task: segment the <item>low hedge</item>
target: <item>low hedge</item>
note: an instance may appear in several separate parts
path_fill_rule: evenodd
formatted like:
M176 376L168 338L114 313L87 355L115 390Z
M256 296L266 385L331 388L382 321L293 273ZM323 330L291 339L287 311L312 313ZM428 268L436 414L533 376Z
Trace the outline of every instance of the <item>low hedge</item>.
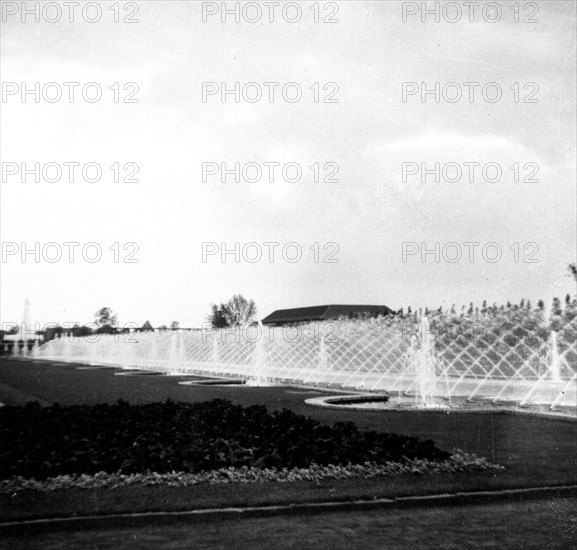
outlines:
M433 441L393 434L359 430L353 422L338 422L332 425L325 425L286 409L270 412L262 405L243 407L222 399L192 404L169 401L149 404L131 405L124 401L110 404L41 407L38 403L29 403L22 407L7 406L0 408L0 479L21 476L27 478L44 479L61 475L92 474L99 472L130 474L153 472L163 473L176 472L195 473L226 468L305 468L313 465L381 464L419 459L435 462L447 460L451 454L436 447Z

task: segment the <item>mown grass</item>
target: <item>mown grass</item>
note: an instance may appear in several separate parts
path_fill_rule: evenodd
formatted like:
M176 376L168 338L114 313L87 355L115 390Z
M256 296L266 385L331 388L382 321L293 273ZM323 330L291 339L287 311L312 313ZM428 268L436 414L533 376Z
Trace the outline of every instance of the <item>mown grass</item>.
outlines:
M353 421L361 428L433 439L438 446L445 449L460 448L506 466L506 471L464 474L424 476L404 475L399 477L367 480L331 480L318 485L307 482L285 484L273 483L169 488L163 487L121 488L110 491L72 490L49 493L29 492L0 496L0 517L7 519L130 511L171 510L267 504L311 502L452 492L569 484L577 484L577 423L536 417L504 414L464 414L357 411L313 408L306 406L303 401L310 393L294 393L294 388L227 388L179 386L176 379L156 377L140 378L114 376L112 370L96 371L78 371L74 367L0 360L0 378L5 386L17 391L3 393L0 384L0 401L16 404L35 399L66 404L107 402L112 403L121 398L133 403L145 403L170 398L176 401L196 402L223 396L243 405L264 404L270 409L288 408L322 422ZM28 397L9 401L15 395Z
M577 499L556 499L548 500L434 508L381 510L296 516L292 515L256 518L223 519L216 522L185 524L158 525L80 531L27 534L4 537L4 547L11 550L19 550L40 548L44 550L104 550L154 548L177 550L209 548L213 549L248 548L252 550L289 549L321 549L342 550L384 548L389 549L425 549L436 548L448 550L468 548L547 549L564 549L574 547L577 537Z

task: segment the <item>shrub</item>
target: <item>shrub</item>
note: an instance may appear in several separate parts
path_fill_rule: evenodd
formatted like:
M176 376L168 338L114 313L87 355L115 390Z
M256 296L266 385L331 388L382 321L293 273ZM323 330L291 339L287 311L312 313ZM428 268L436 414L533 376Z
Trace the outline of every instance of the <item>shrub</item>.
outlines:
M308 417L286 410L269 412L263 405L243 407L221 399L193 404L171 402L131 405L123 401L112 404L39 407L38 402L19 407L6 406L0 409L0 479L16 476L41 479L59 475L104 472L120 472L124 474L155 472L183 472L194 473L230 467L273 468L304 468L311 465L383 463L394 461L421 459L440 461L447 459L451 454L437 448L433 441L393 434L359 430L353 422L339 422L332 426L320 424Z

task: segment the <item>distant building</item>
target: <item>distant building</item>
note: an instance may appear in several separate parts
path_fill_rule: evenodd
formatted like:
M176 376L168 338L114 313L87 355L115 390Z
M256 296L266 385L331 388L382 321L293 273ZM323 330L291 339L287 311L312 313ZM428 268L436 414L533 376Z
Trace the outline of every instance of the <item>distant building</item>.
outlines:
M276 310L262 320L262 324L276 326L310 322L315 321L323 321L341 318L350 318L373 317L392 314L395 312L386 306L380 305L324 305L318 306Z
M152 326L150 322L148 320L137 330L140 332L154 331L155 330Z

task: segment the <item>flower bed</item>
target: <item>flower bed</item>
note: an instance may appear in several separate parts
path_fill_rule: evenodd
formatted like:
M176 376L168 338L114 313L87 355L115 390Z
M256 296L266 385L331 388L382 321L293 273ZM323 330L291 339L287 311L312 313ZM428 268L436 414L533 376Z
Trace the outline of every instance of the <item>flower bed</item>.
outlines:
M433 441L393 434L359 430L353 422L341 422L328 426L288 410L270 412L262 405L243 407L219 398L209 402L191 404L170 402L133 405L120 401L113 405L40 407L36 402L22 407L7 406L0 409L0 475L5 487L44 483L49 487L60 484L78 486L86 481L91 486L118 486L137 480L146 484L159 478L164 483L185 483L276 480L307 479L311 476L364 476L411 472L454 471L462 466L465 456L467 467L477 465L486 468L488 463L469 455L450 453L436 447Z
M360 479L407 474L433 474L496 470L504 470L503 466L490 463L485 459L455 449L450 458L442 461L432 461L421 459L406 460L402 462L386 462L382 464L369 463L343 466L337 465L320 466L313 463L309 467L288 469L267 468L263 469L245 466L240 468L229 467L195 474L182 472L129 474L99 472L93 475L84 474L64 475L48 478L44 480L28 479L18 476L0 481L0 494L13 494L23 490L52 491L62 489L113 489L129 486L157 486L184 487L203 483L207 484L304 481L315 482L332 479Z

